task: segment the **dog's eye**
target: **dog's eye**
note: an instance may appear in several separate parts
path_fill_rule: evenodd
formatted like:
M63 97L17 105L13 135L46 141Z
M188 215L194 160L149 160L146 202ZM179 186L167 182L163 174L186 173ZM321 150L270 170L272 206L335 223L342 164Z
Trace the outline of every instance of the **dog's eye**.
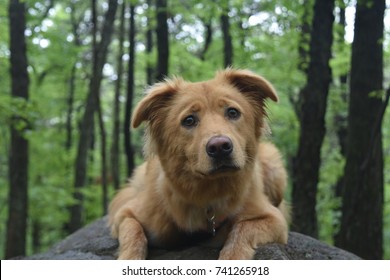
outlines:
M237 109L233 108L228 108L225 113L227 118L234 120L238 119L240 117L241 113Z
M198 121L196 117L194 115L190 115L188 116L182 120L181 124L183 124L181 125L187 128L191 128L197 125Z

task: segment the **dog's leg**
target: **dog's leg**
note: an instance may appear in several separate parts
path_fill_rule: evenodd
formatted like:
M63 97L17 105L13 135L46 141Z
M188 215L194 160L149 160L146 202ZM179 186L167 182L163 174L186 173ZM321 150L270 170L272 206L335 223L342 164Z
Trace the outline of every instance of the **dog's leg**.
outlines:
M263 215L257 218L252 219L242 220L233 225L231 232L229 234L224 246L220 252L219 259L253 259L255 250L259 245L276 242L286 244L287 242L288 233L287 224L281 213L278 209L274 208L272 212Z
M121 211L120 216L116 221L118 222L113 225L113 235L118 237L119 245L119 254L118 259L122 260L129 259L145 259L147 254L147 239L144 232L142 225L136 220L131 211L129 209Z

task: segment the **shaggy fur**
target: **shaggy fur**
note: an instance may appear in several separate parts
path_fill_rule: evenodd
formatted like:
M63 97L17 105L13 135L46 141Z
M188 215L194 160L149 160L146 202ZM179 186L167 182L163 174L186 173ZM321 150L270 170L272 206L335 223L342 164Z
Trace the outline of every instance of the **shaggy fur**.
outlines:
M132 125L135 129L143 122L147 122L146 145L145 150L147 161L136 169L129 185L117 194L110 205L109 220L113 236L119 240L119 259L146 259L148 246L163 247L181 246L202 239L218 246L223 245L219 259L252 259L256 248L262 244L275 242L286 243L288 232L283 197L287 176L278 151L272 144L259 141L265 129L265 99L278 100L275 90L265 79L249 71L227 69L217 73L213 80L193 83L176 78L154 85L136 108L132 120Z

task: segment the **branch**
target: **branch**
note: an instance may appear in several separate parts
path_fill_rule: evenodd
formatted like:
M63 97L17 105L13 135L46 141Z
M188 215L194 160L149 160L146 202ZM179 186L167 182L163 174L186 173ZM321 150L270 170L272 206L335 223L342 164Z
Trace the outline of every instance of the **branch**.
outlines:
M374 148L377 137L381 128L381 127L386 110L387 107L389 102L390 96L390 87L386 90L386 94L385 99L376 121L371 132L371 135L367 155L364 161L360 167L361 172L362 171L366 169L368 165L370 159L373 153Z

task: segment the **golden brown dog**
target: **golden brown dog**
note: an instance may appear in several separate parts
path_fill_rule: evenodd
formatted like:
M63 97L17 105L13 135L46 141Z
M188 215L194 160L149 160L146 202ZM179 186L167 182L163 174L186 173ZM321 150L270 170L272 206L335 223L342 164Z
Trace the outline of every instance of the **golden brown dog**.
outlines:
M119 259L146 259L148 246L166 247L184 244L205 236L212 243L224 242L218 259L252 259L257 246L271 242L286 243L288 234L287 223L283 213L283 195L287 177L278 151L272 144L259 142L265 126L265 100L269 98L276 102L278 98L272 86L263 78L245 70L227 69L217 73L213 80L193 83L177 78L153 85L143 100L139 103L133 115L132 124L134 128L147 121L146 148L147 161L136 169L129 186L118 193L110 205L109 220L113 236L119 239Z

